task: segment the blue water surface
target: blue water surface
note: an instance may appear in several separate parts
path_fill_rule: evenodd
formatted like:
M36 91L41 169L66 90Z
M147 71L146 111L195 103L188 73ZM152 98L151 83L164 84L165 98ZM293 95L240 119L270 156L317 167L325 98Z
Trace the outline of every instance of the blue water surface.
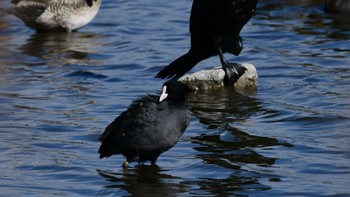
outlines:
M125 159L121 156L100 160L97 151L100 144L97 139L111 121L129 106L133 100L147 94L158 94L164 80L154 79L155 73L188 50L190 39L188 28L191 0L170 1L150 0L104 0L100 12L90 24L74 33L37 33L15 17L2 13L0 19L0 196L226 196L350 196L350 42L350 22L348 14L324 14L323 9L323 0L260 0L256 14L240 33L244 40L244 49L238 58L226 53L227 58L233 62L255 64L259 75L259 85L256 91L236 91L230 87L191 93L188 98L192 114L191 124L175 147L160 156L157 162L158 166L132 164L127 172L120 167ZM209 68L219 65L219 57L213 57L197 65L191 72ZM2 9L10 7L10 2L0 2Z

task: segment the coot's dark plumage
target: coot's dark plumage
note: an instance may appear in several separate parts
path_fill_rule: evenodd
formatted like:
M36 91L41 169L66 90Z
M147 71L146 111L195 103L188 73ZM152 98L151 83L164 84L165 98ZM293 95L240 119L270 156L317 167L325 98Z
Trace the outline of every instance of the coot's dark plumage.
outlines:
M194 0L192 6L190 21L191 47L188 52L174 61L169 65L160 71L156 76L156 78L163 78L180 77L190 70L198 63L203 60L215 55L220 55L221 62L226 73L227 73L226 68L229 64L223 57L223 53L229 52L235 55L239 55L243 47L242 44L242 39L239 35L242 28L247 23L254 13L257 4L257 0Z
M102 143L99 149L100 158L108 157L117 154L123 154L126 158L126 162L122 165L127 168L128 162L136 161L142 163L149 160L153 165L161 153L165 152L175 145L187 127L190 121L190 113L186 103L184 90L178 82L174 80L170 80L163 85L162 96L148 95L136 100L128 107L127 111L124 112L109 125L99 139Z

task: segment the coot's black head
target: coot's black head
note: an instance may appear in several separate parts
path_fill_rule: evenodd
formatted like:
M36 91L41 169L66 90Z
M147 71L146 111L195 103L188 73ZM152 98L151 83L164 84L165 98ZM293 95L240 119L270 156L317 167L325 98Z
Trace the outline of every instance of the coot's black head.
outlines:
M162 89L162 93L159 99L159 103L165 100L179 102L183 102L185 99L185 87L175 79L171 79L163 84Z

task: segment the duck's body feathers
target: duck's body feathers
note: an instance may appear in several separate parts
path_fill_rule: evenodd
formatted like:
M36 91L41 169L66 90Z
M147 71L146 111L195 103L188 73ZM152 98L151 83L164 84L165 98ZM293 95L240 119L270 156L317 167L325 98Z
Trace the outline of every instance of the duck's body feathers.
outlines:
M15 7L14 7L8 11L13 14L19 18L28 26L39 31L65 31L70 32L80 28L84 26L88 23L94 18L98 11L100 7L102 0L14 0Z

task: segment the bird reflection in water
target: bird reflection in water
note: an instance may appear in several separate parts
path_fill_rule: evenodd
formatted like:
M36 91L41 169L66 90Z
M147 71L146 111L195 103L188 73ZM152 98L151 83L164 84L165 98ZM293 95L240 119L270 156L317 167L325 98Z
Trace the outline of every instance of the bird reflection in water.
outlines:
M108 182L105 188L123 189L133 196L143 196L147 195L154 196L176 196L176 194L181 194L185 193L189 189L186 184L182 184L183 180L178 177L166 174L166 171L155 165L140 165L136 168L131 168L126 171L118 172L110 172L99 170L97 170L100 176L104 177Z
M26 44L20 47L23 54L48 60L49 62L56 63L60 65L71 64L84 64L99 63L90 59L89 56L97 53L99 46L104 45L98 40L102 38L102 36L96 34L79 32L71 33L53 33L51 32L47 33L44 32L40 33L36 33L30 36L27 40Z
M209 131L212 130L212 132L206 132L192 138L192 142L202 145L196 148L196 150L207 153L199 155L205 160L213 160L209 162L218 162L222 164L224 156L226 161L230 160L234 163L242 162L259 164L264 163L271 165L274 163L275 159L271 158L267 158L247 148L253 147L272 146L279 145L278 140L276 139L251 135L233 126L237 124L246 124L246 120L260 111L266 111L261 105L258 99L251 97L245 96L236 92L230 87L213 90L208 90L204 92L198 92L189 96L189 103L191 107L191 110L201 123L207 125Z

